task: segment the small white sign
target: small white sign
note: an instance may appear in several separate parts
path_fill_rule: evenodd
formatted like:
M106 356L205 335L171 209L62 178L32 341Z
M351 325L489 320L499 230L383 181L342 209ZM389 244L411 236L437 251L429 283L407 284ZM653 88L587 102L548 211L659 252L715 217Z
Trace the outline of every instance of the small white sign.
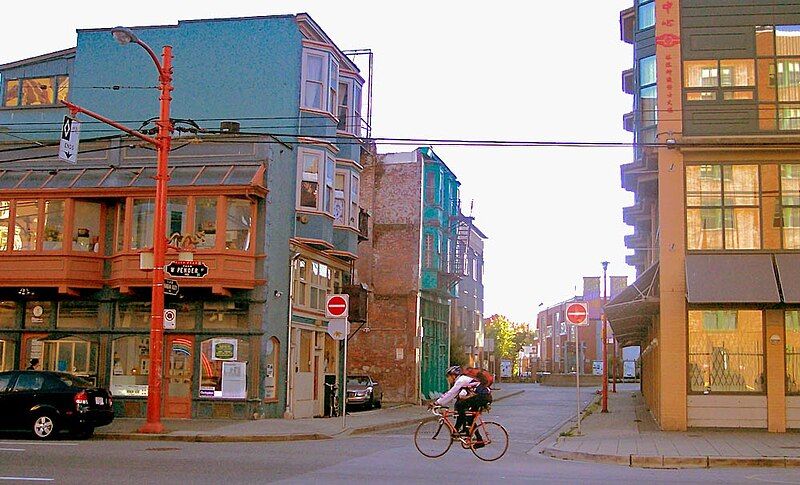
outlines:
M335 340L344 340L349 332L349 325L346 319L331 319L328 323L327 333Z
M163 316L163 329L176 329L176 309L164 309Z
M59 159L72 164L76 164L78 151L80 127L80 122L66 115L63 122L58 155Z

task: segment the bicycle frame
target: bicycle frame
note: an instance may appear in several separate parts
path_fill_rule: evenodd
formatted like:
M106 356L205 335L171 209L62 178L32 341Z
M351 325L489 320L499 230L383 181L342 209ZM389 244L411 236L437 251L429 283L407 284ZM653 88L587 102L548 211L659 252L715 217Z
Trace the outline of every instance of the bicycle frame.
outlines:
M479 430L483 425L482 413L479 411L466 411L466 417L473 416L472 423L468 431L468 436L459 436L458 440L460 441L463 448L467 449L476 444L490 444L491 440L486 432L482 434L489 439L477 440L473 439L475 432ZM457 433L455 426L449 418L458 412L448 409L440 409L438 413L435 409L431 412L440 417L440 423L445 424L449 430L452 440ZM442 428L441 426L434 437L435 438L441 432Z

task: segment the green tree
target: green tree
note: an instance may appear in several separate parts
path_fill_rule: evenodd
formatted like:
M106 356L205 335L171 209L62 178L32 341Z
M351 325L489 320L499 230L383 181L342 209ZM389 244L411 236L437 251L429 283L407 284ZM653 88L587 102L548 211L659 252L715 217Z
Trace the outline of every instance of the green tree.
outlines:
M489 320L486 326L487 334L494 339L495 345L495 355L500 358L515 360L518 348L515 340L516 334L512 323L504 315L493 315Z

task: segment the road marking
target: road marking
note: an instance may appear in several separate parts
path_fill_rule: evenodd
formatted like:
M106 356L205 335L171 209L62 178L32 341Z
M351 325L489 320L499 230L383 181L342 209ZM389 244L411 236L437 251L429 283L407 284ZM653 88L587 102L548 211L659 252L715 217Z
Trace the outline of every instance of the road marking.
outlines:
M80 443L58 443L38 442L34 441L28 442L17 441L11 442L4 442L0 441L0 445L34 445L57 446L78 446Z
M21 451L19 452L25 451L25 449L17 448L0 448L0 451Z
M0 480L5 480L26 481L52 481L55 479L51 478L46 478L24 477L6 477L0 476Z

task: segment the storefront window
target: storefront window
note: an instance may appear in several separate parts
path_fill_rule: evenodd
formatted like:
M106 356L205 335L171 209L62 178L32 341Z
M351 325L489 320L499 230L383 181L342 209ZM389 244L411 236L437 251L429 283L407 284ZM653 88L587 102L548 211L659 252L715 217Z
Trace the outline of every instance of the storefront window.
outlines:
M786 369L786 394L800 394L800 310L785 311L785 339L786 347L785 351Z
M63 246L64 214L64 200L45 200L44 231L43 250L61 250Z
M247 329L249 320L248 317L248 305L242 302L228 301L222 301L218 302L203 302L203 329Z
M71 301L67 300L58 302L58 312L56 324L57 328L97 328L105 326L104 319L100 319L99 303L91 301Z
M757 310L721 310L717 311L689 311L688 333L689 345L689 380L691 392L707 394L714 393L761 393L765 390L762 312Z
M201 343L201 380L199 392L199 396L204 398L243 399L247 397L247 363L250 353L248 340L221 337L208 339Z
M149 338L145 336L126 336L112 341L112 357L110 387L112 394L116 396L148 396L149 343Z
M153 235L153 220L155 207L153 199L135 199L133 203L133 218L131 228L131 249L139 249L152 247Z
M280 355L279 342L277 338L273 337L266 341L266 346L264 354L264 361L266 364L264 382L264 398L267 400L277 399L277 395L276 378L278 370L279 360Z
M72 248L74 251L93 252L99 252L100 241L101 207L99 203L75 201L75 210L73 236Z
M25 328L46 328L51 326L53 311L53 307L52 302L46 301L30 301L25 303Z
M0 328L15 328L18 326L17 319L17 306L16 302L12 301L0 301Z
M240 199L229 199L228 203L226 235L226 249L246 251L250 249L250 233L252 213L252 206L249 201Z
M125 302L119 302L117 306L115 321L115 328L149 328L151 324L150 302L130 301ZM196 325L196 305L188 303L179 304L173 303L169 303L164 307L176 309L176 329L194 329Z
M91 379L96 377L97 371L98 351L99 347L97 343L88 341L75 337L68 337L58 340L43 340L43 356L40 360L43 370L66 372Z
M217 198L199 198L195 198L195 218L196 232L202 234L202 240L198 241L196 247L201 248L214 248L216 245L216 224Z
M14 363L15 347L15 341L10 339L0 339L0 371L6 371L15 369Z

